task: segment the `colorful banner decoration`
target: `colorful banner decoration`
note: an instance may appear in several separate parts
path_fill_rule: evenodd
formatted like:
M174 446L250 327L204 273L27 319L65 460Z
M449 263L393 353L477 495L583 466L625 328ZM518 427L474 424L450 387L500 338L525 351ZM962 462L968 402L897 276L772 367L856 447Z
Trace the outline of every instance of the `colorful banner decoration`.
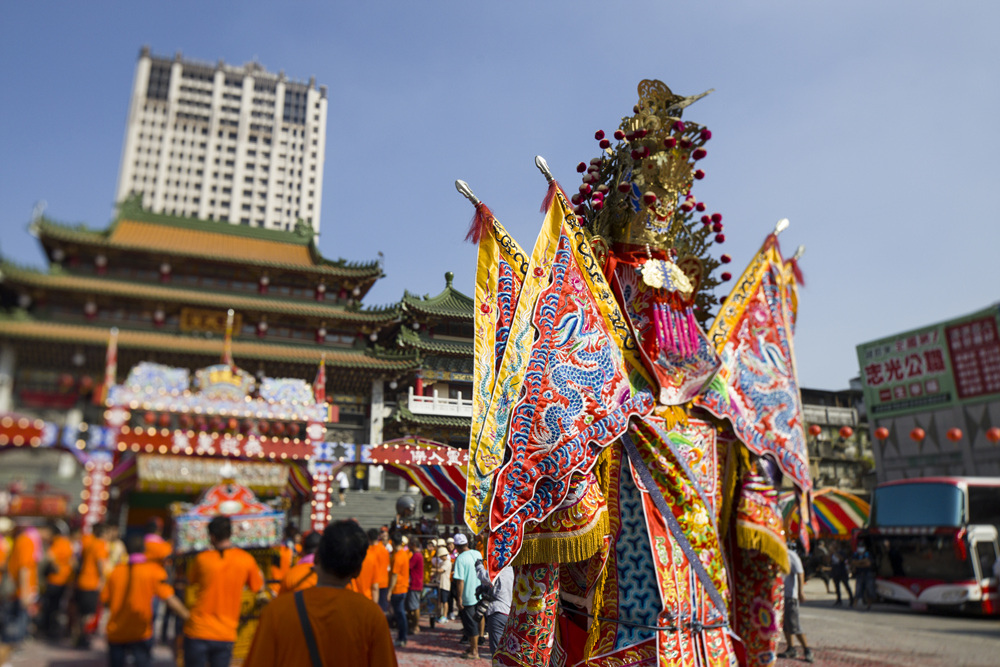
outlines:
M128 451L167 454L183 454L199 456L219 456L235 458L293 460L308 459L313 452L309 440L214 432L164 429L123 426L117 444L118 451Z
M795 369L790 315L784 296L787 292L787 278L776 237L771 234L725 301L708 335L722 358L722 367L695 403L720 418L729 420L741 441L758 456L770 455L799 488L806 491L812 487L802 414L802 403Z
M870 510L869 504L854 494L832 487L825 487L814 492L812 498L812 513L819 527L819 536L828 536L840 538L850 538L854 531L864 527L868 521ZM780 494L777 501L785 525L789 527L789 532L796 535L799 531L800 516L799 505L793 492L787 491ZM810 533L815 536L815 530L809 525Z

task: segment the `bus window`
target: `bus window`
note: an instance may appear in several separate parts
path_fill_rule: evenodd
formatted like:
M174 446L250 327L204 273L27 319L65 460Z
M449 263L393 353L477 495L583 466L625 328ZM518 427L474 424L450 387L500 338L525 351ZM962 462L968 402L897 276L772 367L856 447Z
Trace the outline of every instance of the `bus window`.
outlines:
M970 484L968 488L969 506L969 524L991 525L996 526L1000 531L1000 487L994 486L980 486Z
M877 576L884 579L895 577L903 577L944 582L968 581L975 578L972 563L953 535L903 535L901 536L887 536L879 541L877 571Z
M976 555L979 561L982 575L984 578L992 576L994 565L997 559L996 549L993 542L980 541L976 543Z
M915 483L909 484L892 485L876 488L872 511L871 525L880 527L895 526L913 527L918 526L941 526L958 527L963 524L963 491L953 484L933 483Z

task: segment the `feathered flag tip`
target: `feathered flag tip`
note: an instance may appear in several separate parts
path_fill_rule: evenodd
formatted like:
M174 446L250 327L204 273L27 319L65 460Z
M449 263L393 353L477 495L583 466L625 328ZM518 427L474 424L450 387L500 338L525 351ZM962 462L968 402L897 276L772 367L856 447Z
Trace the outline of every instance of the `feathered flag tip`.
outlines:
M461 180L455 180L455 186L457 191L468 199L475 206L476 211L471 221L465 240L474 244L478 244L484 228L488 221L492 219L493 215L489 208L484 205L475 195L467 183Z
M797 283L802 286L805 286L804 276L799 265L798 261L803 255L805 251L805 245L800 245L797 249L793 257L789 259L787 263L790 267Z
M568 203L569 199L565 192L554 178L545 159L540 156L536 156L534 161L536 166L544 176L548 183L548 189L540 209L541 214L547 213L555 196L556 191L559 190Z

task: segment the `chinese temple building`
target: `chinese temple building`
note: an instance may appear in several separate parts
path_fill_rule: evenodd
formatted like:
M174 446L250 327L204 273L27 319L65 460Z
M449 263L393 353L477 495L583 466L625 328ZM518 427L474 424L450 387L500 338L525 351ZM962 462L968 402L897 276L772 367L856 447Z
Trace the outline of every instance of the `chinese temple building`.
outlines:
M151 213L140 208L135 199L124 202L107 229L92 229L37 217L30 226L49 262L48 270L25 268L5 257L0 263L0 412L12 421L0 445L30 445L24 449L64 444L83 466L91 463L86 455L96 437L77 430L105 423L107 391L116 380L104 382L110 330L117 329L116 365L125 372L147 362L192 373L218 362L223 352L228 310L234 310L230 353L262 387L265 378L285 378L313 382L322 361L326 378L317 392L328 406L324 440L335 443L382 443L381 420L373 418L370 407L376 397L381 404L384 383L417 371L420 354L416 349L384 349L372 344L384 329L397 329L401 306L362 308L361 301L382 273L380 260L361 264L323 258L307 224L291 232L239 226ZM42 457L19 451L4 461L6 470L18 455L17 465ZM64 475L68 482L81 475Z
M406 291L400 305L400 321L391 333L395 348L407 357L415 356L419 359L417 368L407 373L398 384L405 388L396 395L397 403L387 419L384 428L386 439L410 435L464 449L468 448L472 412L473 348L473 299L453 288L453 273L449 272L445 274L446 287L439 295L419 297Z

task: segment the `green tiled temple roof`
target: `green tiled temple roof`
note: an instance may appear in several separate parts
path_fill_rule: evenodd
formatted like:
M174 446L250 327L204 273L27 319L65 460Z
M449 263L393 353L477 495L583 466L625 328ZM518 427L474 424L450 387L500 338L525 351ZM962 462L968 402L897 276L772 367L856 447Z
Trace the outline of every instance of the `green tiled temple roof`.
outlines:
M460 319L472 321L474 314L474 299L460 292L453 287L453 274L449 272L445 274L446 284L444 291L433 297L426 296L420 297L405 291L402 301L403 308L411 311L418 315L433 316L449 319Z
M159 302L227 309L231 308L239 312L256 312L281 314L322 319L332 323L337 321L378 326L389 324L398 317L396 306L371 310L354 310L314 300L296 300L283 297L245 293L219 292L152 283L131 282L113 278L71 274L58 269L51 273L44 273L31 269L26 269L5 261L0 261L0 281L31 287L89 295L106 295L110 297L144 299Z
M415 349L424 352L438 353L474 357L474 342L456 341L432 338L402 326L397 337L397 345L404 349Z
M176 256L230 262L306 272L369 283L383 276L380 262L352 263L342 259L333 260L322 257L316 245L312 228L303 223L294 231L284 231L152 213L141 208L137 199L130 199L120 205L117 217L107 229L97 230L80 225L72 226L41 218L32 222L31 231L43 240L59 241L93 247L147 252L163 256Z

